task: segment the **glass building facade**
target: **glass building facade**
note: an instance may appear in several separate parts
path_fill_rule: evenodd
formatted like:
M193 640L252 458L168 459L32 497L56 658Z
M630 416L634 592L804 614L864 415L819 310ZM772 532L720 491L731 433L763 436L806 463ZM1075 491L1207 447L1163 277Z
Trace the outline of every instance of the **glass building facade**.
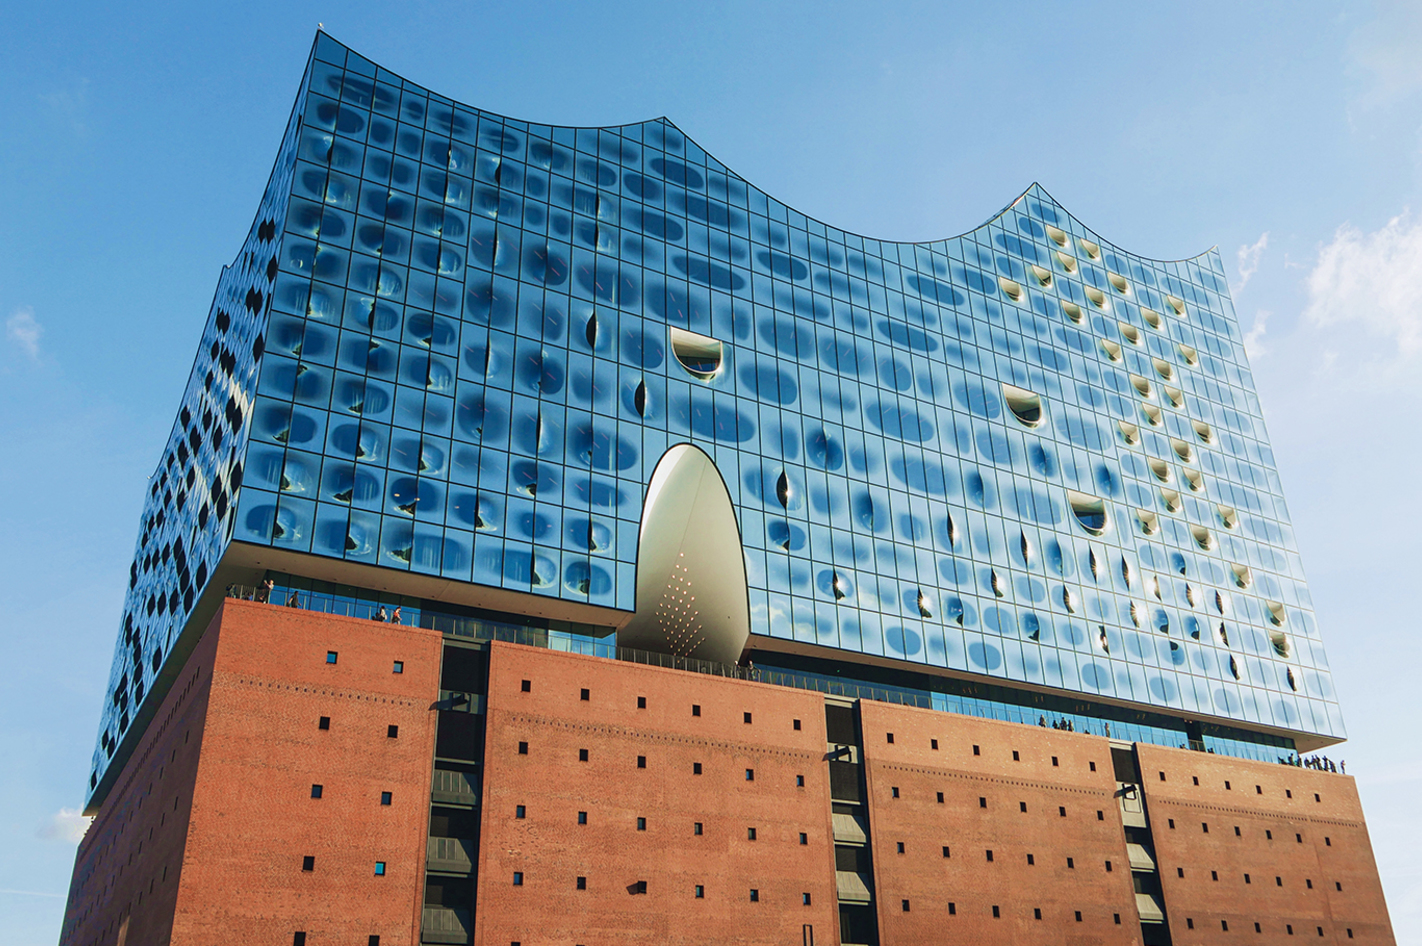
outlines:
M1167 716L1206 718L1337 741L1345 732L1218 252L1179 261L1150 260L1111 245L1034 185L986 224L962 236L922 243L889 242L840 231L781 204L730 171L664 119L607 128L554 127L516 121L453 102L387 72L321 33L256 219L236 263L224 270L183 403L147 498L90 786L98 786L231 542L251 544L634 612L638 539L647 483L668 448L690 442L713 460L729 491L743 542L752 633L978 676L987 684L1066 692Z

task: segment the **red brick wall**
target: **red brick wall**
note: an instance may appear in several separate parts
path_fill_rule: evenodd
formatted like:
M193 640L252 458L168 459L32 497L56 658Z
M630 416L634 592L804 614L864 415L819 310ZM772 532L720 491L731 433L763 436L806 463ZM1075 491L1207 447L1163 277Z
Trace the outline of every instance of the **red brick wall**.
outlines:
M1001 943L1048 942L1139 943L1140 930L1107 739L867 701L860 702L881 946L934 942Z
M813 925L816 944L836 943L837 915L823 701L818 694L498 643L492 644L476 939L483 946L507 946L508 942L576 944L801 944L803 924ZM645 879L647 895L629 894L628 886ZM588 890L576 890L577 876L587 876ZM588 811L589 824L577 825L579 810ZM638 816L648 819L645 832L635 829ZM512 885L514 871L523 873L523 886ZM526 819L513 817L519 804L526 806ZM697 884L705 886L704 900L693 897ZM692 833L695 821L704 824L702 837ZM580 748L589 749L589 761L579 762ZM759 889L760 902L750 902L750 889ZM517 753L520 741L528 743L528 755Z
M1280 765L1143 745L1139 753L1144 788L1175 944L1217 942L1225 923L1259 943L1310 942L1392 944L1393 936L1360 804L1352 777Z
M192 794L197 771L217 635L211 629L191 655L101 809L78 848L60 940L61 946L88 946L92 944L166 944L169 940L185 847Z

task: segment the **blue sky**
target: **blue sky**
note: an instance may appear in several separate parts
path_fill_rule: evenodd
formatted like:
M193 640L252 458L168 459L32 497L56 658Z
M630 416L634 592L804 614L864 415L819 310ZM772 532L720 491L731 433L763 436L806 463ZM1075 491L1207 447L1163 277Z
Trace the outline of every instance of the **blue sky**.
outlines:
M10 590L0 620L0 717L0 942L24 946L56 941L74 851L72 815L81 800L145 485L171 423L221 266L232 259L257 207L317 24L391 70L467 103L542 123L610 124L666 115L734 170L795 207L835 225L887 239L932 239L972 229L1036 180L1104 237L1145 255L1174 259L1221 246L1352 740L1338 752L1358 779L1399 943L1422 944L1422 812L1422 732L1415 703L1422 653L1417 625L1422 507L1414 484L1422 457L1414 422L1422 386L1422 222L1410 210L1422 206L1422 5L1353 3L1029 4L884 3L283 3L12 3L0 8L0 324L0 571Z

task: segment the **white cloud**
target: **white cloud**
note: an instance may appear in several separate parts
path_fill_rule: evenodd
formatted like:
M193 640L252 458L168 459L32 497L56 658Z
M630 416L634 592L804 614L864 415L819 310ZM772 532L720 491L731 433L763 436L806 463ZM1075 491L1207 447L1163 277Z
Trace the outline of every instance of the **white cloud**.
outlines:
M1261 257L1268 244L1269 234L1266 230L1254 244L1240 246L1237 253L1237 264L1239 272L1240 280L1237 286L1232 287L1233 293L1237 295L1243 291L1252 276L1258 271Z
M39 95L40 99L60 121L64 122L77 135L81 137L87 133L88 97L89 79L79 78L72 82L69 88Z
M83 815L78 809L62 808L37 830L37 836L43 839L57 840L76 845L83 837L93 819Z
M38 361L40 355L39 342L44 329L34 317L32 309L22 308L13 312L6 321L6 336L20 347L31 360Z
M1253 325L1243 338L1243 343L1249 358L1253 363L1268 353L1268 349L1264 345L1262 340L1267 331L1267 322L1271 314L1268 310L1259 310L1256 314Z
M1422 349L1422 229L1422 223L1414 223L1406 211L1375 231L1365 233L1349 224L1339 228L1332 241L1321 249L1316 265L1306 279L1309 301L1304 313L1305 321L1316 329L1359 328L1394 345L1397 354L1407 359Z

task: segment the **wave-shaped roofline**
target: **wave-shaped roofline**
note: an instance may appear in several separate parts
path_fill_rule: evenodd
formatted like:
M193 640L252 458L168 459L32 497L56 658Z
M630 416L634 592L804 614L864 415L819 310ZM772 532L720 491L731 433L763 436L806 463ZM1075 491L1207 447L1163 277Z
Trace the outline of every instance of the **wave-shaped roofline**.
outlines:
M320 26L313 41L311 58L315 59L322 36L371 66L450 104L532 129L548 129L550 133L554 128L575 131L610 131L659 123L670 127L701 152L721 170L789 210L817 224L844 234L879 243L929 248L967 237L993 224L1036 193L1078 227L1090 241L1141 261L1158 264L1193 263L1218 253L1218 243L1192 256L1171 259L1146 256L1127 249L1103 237L1068 210L1036 180L997 212L976 226L956 234L922 241L894 240L871 236L838 226L806 213L773 196L715 157L695 139L668 117L662 116L637 122L607 125L560 125L532 122L459 101L437 92L375 62L334 37Z

